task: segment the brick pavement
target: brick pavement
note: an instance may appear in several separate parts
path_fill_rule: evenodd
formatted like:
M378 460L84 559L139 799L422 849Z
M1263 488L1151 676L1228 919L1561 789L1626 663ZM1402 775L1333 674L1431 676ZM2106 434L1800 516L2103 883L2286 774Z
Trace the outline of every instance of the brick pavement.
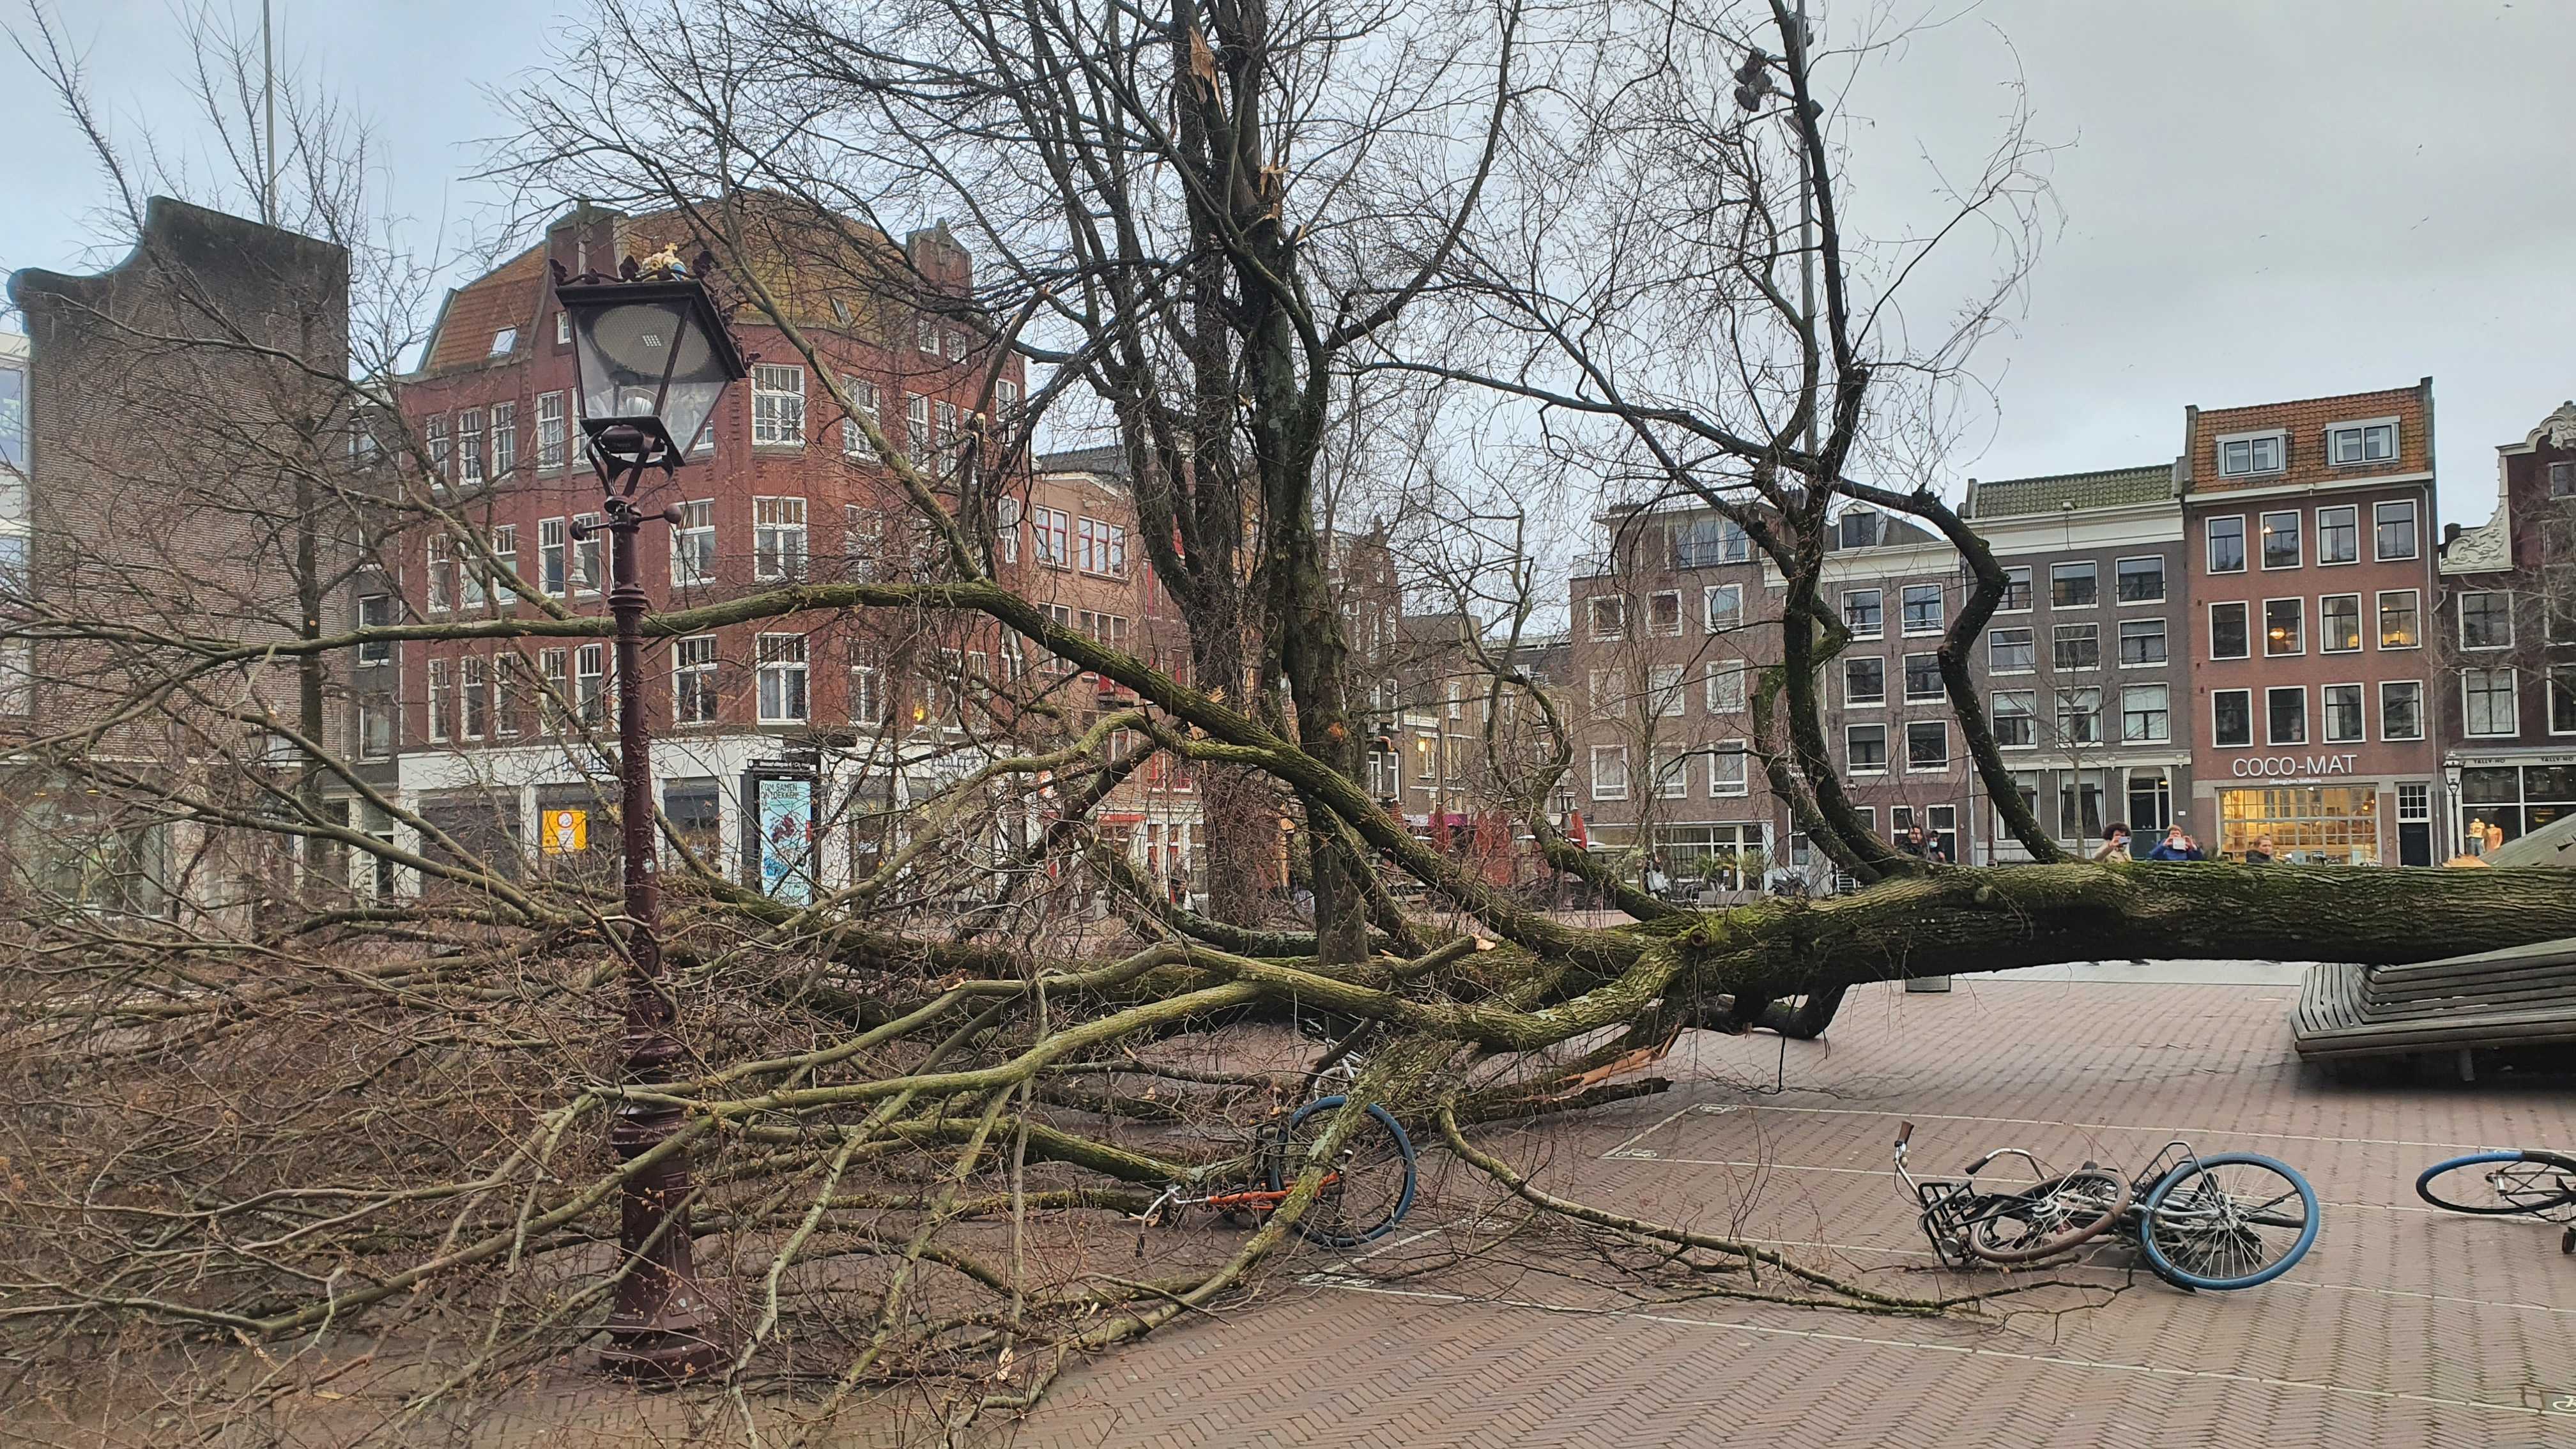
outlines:
M1857 991L1824 1041L1691 1036L1676 1057L1682 1088L1533 1136L1482 1130L1547 1186L1609 1206L1778 1241L1801 1259L1914 1293L1990 1285L1995 1276L1939 1274L1885 1171L1895 1121L1913 1118L1918 1169L1946 1172L1998 1145L2027 1145L2062 1163L2090 1157L2135 1169L2173 1134L2208 1150L2266 1151L2303 1169L2325 1205L2318 1246L2283 1280L2242 1293L2185 1295L2125 1269L2117 1247L2056 1276L2126 1290L2065 1314L1935 1323L1709 1299L1660 1301L1538 1250L1477 1257L1478 1228L1452 1225L1456 1197L1410 1235L1350 1263L1316 1259L1245 1307L1211 1317L1069 1373L1041 1411L986 1438L1018 1446L1509 1445L2576 1445L2576 1416L2540 1413L2551 1391L2576 1393L2576 1263L2558 1255L2554 1228L2435 1214L2412 1197L2412 1176L2435 1158L2494 1142L2576 1144L2564 1082L2338 1086L2297 1067L2284 1024L2291 986L2125 980L1963 979L1949 996Z

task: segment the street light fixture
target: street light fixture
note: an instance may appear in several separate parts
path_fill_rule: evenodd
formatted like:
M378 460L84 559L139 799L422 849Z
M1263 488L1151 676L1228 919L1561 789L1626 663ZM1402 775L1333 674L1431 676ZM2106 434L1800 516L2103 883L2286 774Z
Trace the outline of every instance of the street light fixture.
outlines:
M622 1043L621 1084L631 1089L666 1085L683 1051L672 1031L674 1009L663 988L649 729L640 656L646 599L638 578L637 539L647 517L634 501L639 481L652 468L671 475L705 431L725 388L748 371L701 281L710 258L686 268L669 252L647 269L628 258L617 277L573 276L555 263L554 292L570 320L580 384L576 395L589 450L607 493L601 512L611 543L610 608L615 621L628 995ZM622 1186L620 1248L623 1265L602 1366L623 1378L671 1381L710 1371L722 1355L710 1331L712 1316L696 1280L687 1205L693 1189L685 1146L629 1172ZM629 1100L618 1106L609 1140L622 1161L631 1164L665 1144L682 1119L677 1107ZM675 524L677 508L652 515Z

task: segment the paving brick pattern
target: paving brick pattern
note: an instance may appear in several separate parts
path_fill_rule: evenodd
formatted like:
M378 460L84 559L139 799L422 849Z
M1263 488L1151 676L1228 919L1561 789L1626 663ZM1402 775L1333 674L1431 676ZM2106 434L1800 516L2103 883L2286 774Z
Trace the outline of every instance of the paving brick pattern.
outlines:
M1676 1058L1683 1087L1537 1136L1483 1129L1550 1187L1610 1206L1782 1242L1798 1258L1913 1294L1990 1285L1996 1276L1939 1274L1885 1171L1896 1121L1914 1119L1917 1169L1949 1172L1992 1147L2022 1144L2065 1166L2089 1157L2136 1171L2167 1138L2282 1157L2307 1173L2325 1206L2319 1243L2289 1276L2245 1293L2185 1295L2127 1270L2122 1248L2050 1275L2101 1285L2089 1308L1976 1323L1928 1322L1699 1298L1658 1301L1540 1252L1451 1257L1477 1230L1459 1225L1345 1261L1317 1257L1243 1306L1074 1370L1030 1420L996 1428L990 1442L1027 1446L1498 1445L2576 1445L2576 1413L2547 1413L2551 1395L2576 1393L2576 1262L2558 1255L2555 1228L2439 1215L2415 1200L2410 1183L2427 1162L2485 1144L2576 1144L2565 1082L2339 1086L2298 1068L2283 1023L2293 988L2161 981L1962 980L1948 996L1857 991L1824 1041L1690 1037ZM1460 1211L1455 1193L1412 1223L1427 1233Z

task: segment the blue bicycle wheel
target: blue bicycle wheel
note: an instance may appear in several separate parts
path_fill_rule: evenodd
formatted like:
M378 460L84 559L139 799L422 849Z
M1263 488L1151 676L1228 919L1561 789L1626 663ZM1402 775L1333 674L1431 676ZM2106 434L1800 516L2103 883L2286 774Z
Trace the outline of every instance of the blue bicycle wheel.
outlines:
M2414 1185L2419 1197L2438 1208L2466 1214L2507 1216L2543 1213L2576 1202L2576 1159L2546 1152L2496 1150L2462 1156L2434 1164L2421 1174Z
M2138 1229L2139 1240L2152 1268L2166 1280L2191 1288L2217 1290L2243 1289L2271 1281L2292 1267L2314 1243L2319 1227L2319 1206L2312 1187L2296 1170L2273 1158L2249 1152L2209 1155L2180 1165L2157 1182L2144 1199Z
M1322 1246L1345 1249L1376 1238L1393 1229L1411 1209L1416 1189L1416 1153L1401 1125L1382 1105L1369 1104L1366 1120L1354 1127L1337 1154L1330 1179L1294 1226L1301 1235ZM1336 1095L1319 1098L1300 1107L1287 1124L1285 1150L1271 1154L1267 1174L1270 1191L1285 1191L1307 1162L1312 1145L1347 1098Z

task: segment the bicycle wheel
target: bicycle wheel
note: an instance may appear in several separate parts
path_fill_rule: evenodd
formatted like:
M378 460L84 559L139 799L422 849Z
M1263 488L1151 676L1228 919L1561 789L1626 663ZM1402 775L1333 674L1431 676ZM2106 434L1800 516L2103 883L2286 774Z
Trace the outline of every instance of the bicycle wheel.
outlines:
M1965 1244L1975 1257L1996 1264L2030 1263L2066 1252L2096 1237L2115 1225L2132 1200L2132 1186L2113 1172L2087 1168L2000 1199L1979 1212L1970 1222Z
M2427 1203L2450 1211L2475 1215L2536 1214L2576 1202L2576 1159L2544 1152L2501 1150L2467 1155L2438 1163L2425 1170L2415 1182L2416 1193Z
M1369 1104L1366 1116L1346 1137L1332 1167L1331 1177L1295 1225L1299 1234L1325 1247L1348 1248L1381 1236L1399 1223L1412 1206L1416 1185L1416 1157L1411 1142L1394 1117L1378 1104ZM1269 1154L1268 1185L1271 1191L1286 1191L1307 1163L1311 1149L1347 1098L1336 1095L1318 1098L1298 1109L1287 1125L1283 1150Z
M2144 1200L2137 1236L2152 1269L2169 1281L2191 1288L2225 1290L2256 1286L2287 1272L2313 1244L2319 1228L2319 1206L2312 1188L2296 1170L2270 1157L2247 1153L2214 1154L2181 1164L2154 1185Z

